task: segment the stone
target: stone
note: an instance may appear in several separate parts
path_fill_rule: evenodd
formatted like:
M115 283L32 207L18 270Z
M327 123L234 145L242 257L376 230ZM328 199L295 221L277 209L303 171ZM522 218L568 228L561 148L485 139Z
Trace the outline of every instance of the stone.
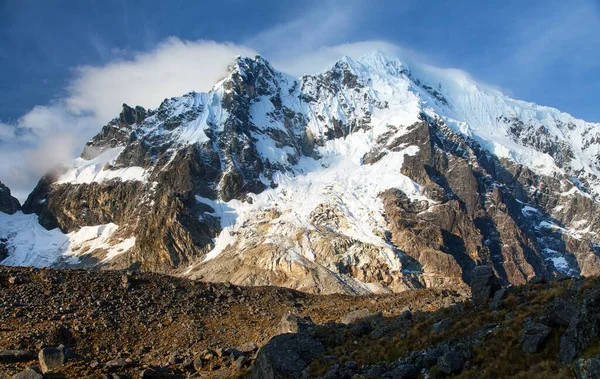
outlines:
M290 314L282 317L278 326L277 331L278 334L293 333L299 333L304 332L314 327L314 323L310 319L302 318L298 316Z
M117 359L111 360L105 363L104 367L110 370L111 369L119 369L128 366L128 362L124 359L123 358L119 358Z
M247 357L246 357L242 355L238 357L237 357L234 362L234 368L237 370L242 370L247 361Z
M424 356L423 355L422 365L427 369L428 369L436 365L440 357L444 354L442 350L438 348L433 348L426 350Z
M556 298L547 306L545 312L545 316L552 324L557 325L564 326L568 326L573 318L577 315L577 309L573 303L568 301L561 298Z
M577 379L595 379L600 378L600 357L596 357L588 359L579 359L574 365L575 374Z
M344 365L346 368L354 370L358 368L358 366L357 362L353 361L346 361L344 364Z
M29 351L21 350L7 350L5 351L0 351L0 363L7 363L26 362L35 359L35 355Z
M393 369L388 375L389 377L399 379L414 379L418 378L419 370L415 365L407 363L402 363Z
M311 337L304 334L283 334L274 337L264 346L259 350L256 361L252 370L252 378L257 379L293 379L302 377L302 373L308 366L313 361L323 355L324 351L324 346L318 341Z
M193 366L196 371L201 371L203 367L203 359L199 357L195 357L193 362Z
M496 277L492 268L488 266L478 266L473 269L471 285L472 299L475 306L480 306L485 304L499 287L498 280Z
M559 359L564 364L569 364L586 348L591 340L599 335L600 329L600 288L595 288L584 295L583 303L580 307L576 314L571 320L567 329L561 337L559 351Z
M442 333L445 330L450 326L450 320L448 319L444 319L440 321L435 323L432 327L432 331L438 334Z
M141 379L160 378L161 376L159 373L154 370L147 368L140 372L139 376Z
M349 313L342 317L340 321L344 324L352 324L372 318L377 317L382 315L379 313L373 312L366 308L358 310Z
M526 321L522 331L520 339L521 345L522 350L527 353L535 353L540 350L541 346L548 336L552 330L548 326L540 323L534 322L529 319Z
M463 359L457 352L451 351L441 356L438 360L438 370L446 374L454 374L458 373L462 370L464 363Z
M13 376L13 379L42 379L43 377L41 374L29 368Z
M64 350L54 347L48 347L41 349L38 355L41 370L44 374L53 372L61 368L65 364L65 359Z
M406 310L402 312L398 317L400 320L404 320L407 321L412 320L412 316L413 316L410 310Z
M506 288L502 288L495 292L488 306L491 312L492 311L498 310L502 308L504 301L505 296L506 298Z
M254 351L258 350L258 348L256 344L252 342L248 342L237 347L237 350L245 354L254 352Z

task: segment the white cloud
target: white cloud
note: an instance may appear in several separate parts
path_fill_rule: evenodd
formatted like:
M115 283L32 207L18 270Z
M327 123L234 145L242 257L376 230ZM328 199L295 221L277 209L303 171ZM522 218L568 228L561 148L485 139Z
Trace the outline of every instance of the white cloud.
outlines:
M362 42L347 43L331 46L322 46L312 50L304 51L292 56L285 54L275 54L271 59L274 66L280 70L296 76L300 76L304 74L312 74L321 72L332 65L344 55L350 56L352 58L358 58L378 50L400 57L408 57L409 53L401 54L404 50L393 44L383 41L360 41Z
M10 187L22 202L39 179L50 168L77 156L87 140L100 130L101 126L119 114L122 103L141 105L147 108L155 108L167 97L179 96L192 90L207 91L226 74L227 66L236 55L255 55L255 50L234 44L209 41L185 41L170 37L150 52L134 53L131 59L114 61L104 66L93 67L89 65L75 69L75 76L67 90L68 95L64 98L46 106L37 106L21 117L15 125L0 123L0 179Z
M68 109L75 114L91 112L106 122L120 112L122 102L132 105L141 105L147 108L155 108L167 97L179 96L192 90L207 91L225 74L227 65L235 55L256 55L255 51L244 46L210 41L185 41L175 38L170 38L157 46L154 51L136 54L131 60L116 61L100 67L86 66L78 68L77 78L69 86L70 95L65 102Z

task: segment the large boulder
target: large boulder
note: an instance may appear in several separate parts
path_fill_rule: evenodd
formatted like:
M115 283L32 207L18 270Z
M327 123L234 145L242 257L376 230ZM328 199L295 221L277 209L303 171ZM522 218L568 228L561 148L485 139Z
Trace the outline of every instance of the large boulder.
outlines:
M471 285L472 296L472 300L475 305L478 306L484 305L500 287L498 279L495 275L493 269L488 266L478 266L473 269Z
M564 326L568 326L573 319L577 314L577 309L575 305L571 302L561 298L556 298L547 306L545 312L545 316L550 323L557 325Z
M574 366L575 372L577 379L595 379L600 378L600 357L595 357L590 359L580 359L576 362Z
M300 378L303 376L303 372L311 362L323 355L324 351L324 347L320 342L309 336L304 334L282 334L274 337L264 346L260 349L254 366L252 372L252 378L257 379L289 379Z
M284 315L280 321L277 330L277 334L295 333L299 333L304 332L315 326L314 323L308 318L303 318L292 314Z
M44 374L53 372L59 369L63 366L65 362L65 358L64 349L53 347L46 347L40 351L38 356L41 370Z
M450 351L438 358L438 370L446 374L455 374L459 372L463 369L464 361L460 354L453 351Z
M539 351L543 343L551 332L551 328L544 324L532 321L529 319L526 321L521 334L521 347L524 352L529 353L535 353Z
M340 319L343 324L353 324L358 322L376 317L381 316L381 313L373 312L366 308L357 310L351 312L347 314Z
M567 364L571 363L588 345L591 340L599 335L600 329L600 288L595 288L584 295L583 303L580 308L572 318L567 329L561 337L559 353L559 357L562 363Z

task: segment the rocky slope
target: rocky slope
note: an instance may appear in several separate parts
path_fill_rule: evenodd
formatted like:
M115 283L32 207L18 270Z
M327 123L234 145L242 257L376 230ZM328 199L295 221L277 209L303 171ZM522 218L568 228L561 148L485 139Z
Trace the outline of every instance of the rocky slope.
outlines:
M288 289L271 287L249 288L193 281L158 274L120 271L64 270L0 267L0 376L9 378L31 366L36 372L41 369L38 353L44 349L62 346L58 364L46 377L58 378L151 377L183 378L195 373L198 378L232 377L249 374L257 349L277 334L296 331L312 325L340 319L347 313L366 307L390 316L409 310L431 311L452 304L463 299L455 292L428 289L400 294L363 297L343 295L316 296Z
M194 281L163 275L130 271L58 270L4 267L0 272L0 376L22 378L51 378L182 378L186 377L207 378L250 377L257 378L441 378L446 377L479 378L517 377L596 378L600 374L599 283L597 278L571 279L500 288L491 268L485 266L474 269L472 302L452 290L418 289L397 294L361 296L335 295L313 295L284 288L268 287L243 287Z
M208 93L193 93L164 101L156 111L124 105L120 116L107 124L88 144L72 166L57 170L42 178L23 206L24 214L1 218L0 237L7 239L8 257L1 263L19 265L124 268L132 265L147 270L212 281L249 285L278 285L315 293L348 293L397 292L418 287L449 287L467 292L475 265L490 265L504 284L522 284L532 279L596 274L600 272L599 202L600 127L549 108L514 100L477 83L461 73L422 66L409 67L397 60L378 53L356 60L345 57L323 73L295 79L277 71L263 58L236 58L227 76Z

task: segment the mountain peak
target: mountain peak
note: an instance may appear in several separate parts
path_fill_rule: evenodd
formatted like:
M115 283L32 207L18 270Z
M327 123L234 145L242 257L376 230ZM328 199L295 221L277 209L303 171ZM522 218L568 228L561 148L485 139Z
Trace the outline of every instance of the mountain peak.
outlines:
M463 78L450 71L418 66L409 71L398 59L378 51L357 59L346 56L325 72L296 79L275 70L262 56L234 58L229 75L208 92L168 99L156 111L124 107L119 128L112 121L90 142L88 151L56 180L40 181L23 210L38 213L43 225L60 227L50 236L58 248L46 251L46 262L89 261L112 268L138 261L147 269L251 285L277 284L320 293L340 292L351 293L399 291L418 286L465 286L476 264L491 264L507 283L521 283L533 277L600 273L600 261L594 264L600 238L593 231L600 229L600 205L590 193L599 194L598 154L600 146L599 127L533 104L514 100L493 91L459 85ZM10 242L19 252L9 255L9 262L39 262L24 234L21 243ZM31 220L26 217L0 227L0 236L9 235Z

